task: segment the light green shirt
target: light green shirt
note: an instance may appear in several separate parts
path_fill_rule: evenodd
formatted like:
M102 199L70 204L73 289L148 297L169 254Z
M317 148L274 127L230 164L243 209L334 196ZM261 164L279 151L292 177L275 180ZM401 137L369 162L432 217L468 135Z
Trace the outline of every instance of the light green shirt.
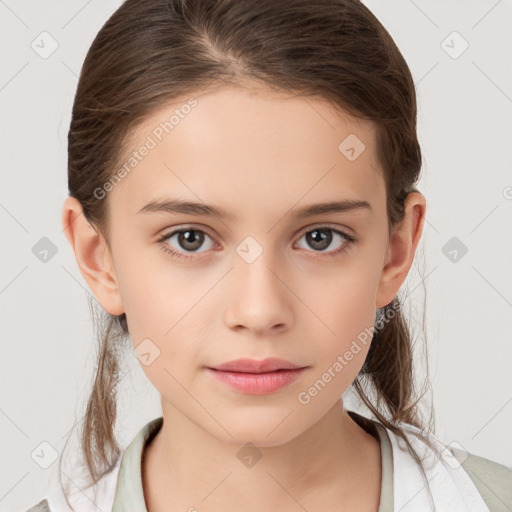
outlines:
M512 469L498 463L452 447L444 461L430 469L429 484L433 489L436 511L463 512L512 512ZM418 469L412 456L400 448L400 438L377 421L361 415L353 411L346 411L360 426L379 441L381 457L381 473L380 502L377 512L425 512L431 510L430 504L414 489L414 484L419 487L419 480L414 481L412 476ZM111 475L113 502L111 512L147 512L144 497L141 468L145 447L158 432L163 424L163 418L159 417L149 422L139 431L122 456L117 475L117 481L113 479L115 475ZM44 500L25 512L59 512L48 500ZM415 448L423 448L426 443L416 444ZM416 428L408 425L409 432ZM111 509L101 509L106 512Z
M459 461L466 472L471 478L490 511L495 512L510 512L512 508L512 470L498 463L470 454L453 449L452 454ZM130 446L125 454L118 477L118 483L112 512L146 512L142 485L141 468L141 455L143 451L143 447L159 431L164 419L160 417L149 423L139 434ZM348 411L352 418L364 429L379 440L381 456L381 487L379 508L377 512L394 512L394 490L393 453L391 441L386 428L378 422L363 416L353 411Z

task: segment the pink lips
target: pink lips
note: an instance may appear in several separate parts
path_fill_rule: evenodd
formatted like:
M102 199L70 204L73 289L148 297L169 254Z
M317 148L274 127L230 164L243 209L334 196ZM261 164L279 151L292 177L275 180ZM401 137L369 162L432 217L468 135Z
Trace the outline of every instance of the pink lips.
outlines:
M306 367L301 367L283 359L273 358L268 358L260 361L252 359L237 359L208 369L217 379L233 388L248 394L261 395L276 391L295 381Z

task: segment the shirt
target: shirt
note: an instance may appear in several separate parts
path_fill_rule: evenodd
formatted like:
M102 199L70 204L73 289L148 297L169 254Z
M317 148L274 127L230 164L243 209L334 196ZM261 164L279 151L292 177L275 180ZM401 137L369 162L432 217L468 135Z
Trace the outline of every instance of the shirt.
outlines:
M420 430L410 424L402 424L408 439L421 457L428 480L435 508L431 507L428 491L420 469L401 438L379 422L353 411L347 411L354 421L379 441L381 457L381 485L379 506L377 512L464 512L510 512L512 508L512 468L465 451L461 447L446 445L431 433L430 438L442 448L442 457L438 459L425 442L415 436ZM102 478L95 487L94 498L77 492L80 501L70 500L78 512L147 512L143 494L141 463L145 447L158 432L163 424L163 417L158 417L146 424L137 434L111 472ZM70 511L62 497L49 496L25 512L53 512Z

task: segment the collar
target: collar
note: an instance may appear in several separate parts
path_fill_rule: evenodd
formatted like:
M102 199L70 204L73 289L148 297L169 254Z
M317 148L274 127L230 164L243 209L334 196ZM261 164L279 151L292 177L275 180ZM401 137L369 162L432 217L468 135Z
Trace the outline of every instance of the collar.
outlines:
M163 417L158 417L148 423L141 429L123 454L119 470L112 512L147 512L142 485L142 460L145 447L158 432L163 424ZM381 452L382 472L380 502L378 512L393 512L393 469L392 446L386 429L379 423L363 416L353 411L347 411L352 418L364 429L379 440Z

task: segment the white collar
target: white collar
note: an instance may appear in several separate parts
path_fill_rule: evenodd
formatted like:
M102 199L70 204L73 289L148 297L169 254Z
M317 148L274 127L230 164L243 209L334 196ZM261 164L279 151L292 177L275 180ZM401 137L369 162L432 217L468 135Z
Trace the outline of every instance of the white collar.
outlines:
M402 424L407 437L421 458L432 494L434 509L431 505L428 492L420 469L401 438L377 421L359 413L354 413L358 416L364 418L374 425L378 433L381 446L382 465L384 470L382 485L389 489L391 480L393 492L390 500L390 492L381 493L386 499L379 507L379 512L490 512L479 492L467 473L450 451L435 435L431 434L430 439L443 451L440 458L422 441L413 434L420 430L410 424ZM134 510L141 511L142 484L141 477L141 459L145 442L160 429L162 420L161 416L146 424L137 434L111 472L101 479L95 488L98 493L88 498L82 495L80 510L107 510L128 512ZM58 501L55 497L50 502L52 512ZM68 510L62 501L55 510ZM116 503L112 509L117 494Z
M441 457L437 456L426 444L415 436L414 432L421 432L418 428L408 424L405 427L406 435L424 463L425 472L432 494L434 509L431 505L428 492L421 471L416 462L407 449L403 440L386 428L392 445L394 477L394 510L402 512L429 512L433 510L437 512L490 512L474 483L448 447L431 433L430 438L441 450Z

